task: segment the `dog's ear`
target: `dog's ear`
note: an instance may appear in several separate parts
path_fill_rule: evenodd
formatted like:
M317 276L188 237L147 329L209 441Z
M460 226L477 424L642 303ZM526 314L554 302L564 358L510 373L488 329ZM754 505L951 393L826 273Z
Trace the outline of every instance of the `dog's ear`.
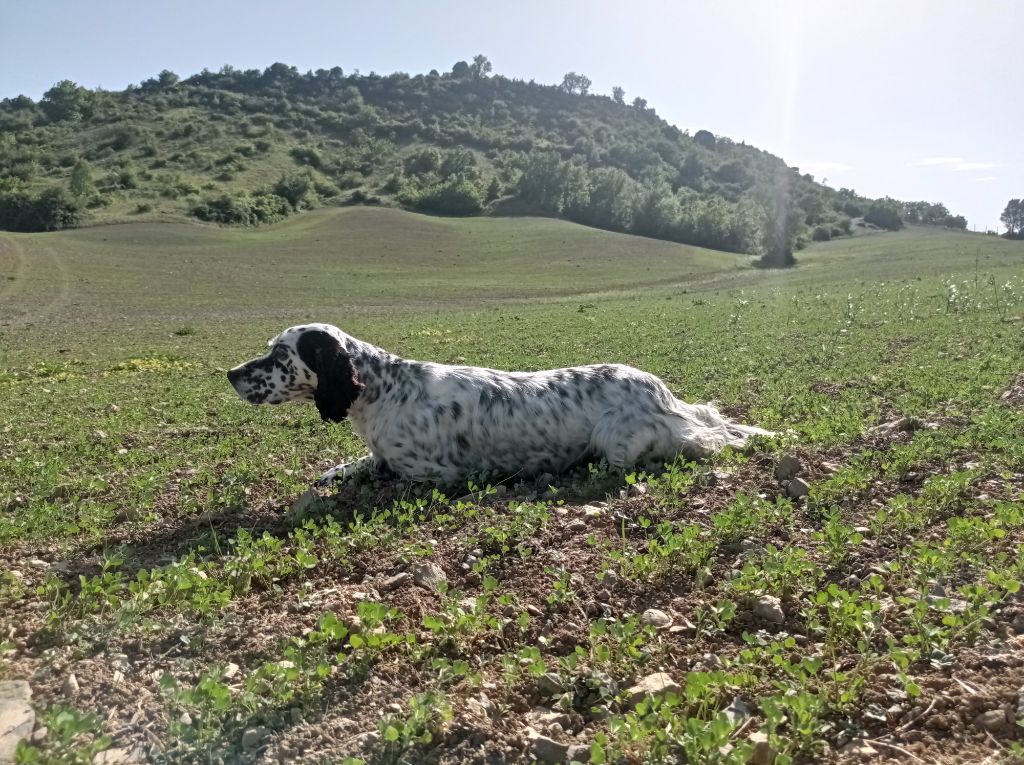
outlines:
M352 404L366 386L361 382L349 356L336 338L321 330L308 330L298 339L297 350L301 360L317 375L317 387L313 398L323 421L340 422L345 418Z

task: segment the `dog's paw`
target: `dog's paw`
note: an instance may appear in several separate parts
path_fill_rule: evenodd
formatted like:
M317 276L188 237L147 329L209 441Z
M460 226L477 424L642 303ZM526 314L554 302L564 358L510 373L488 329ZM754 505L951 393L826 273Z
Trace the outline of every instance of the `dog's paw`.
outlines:
M321 488L330 486L345 479L347 465L338 465L324 473L315 481L313 485Z

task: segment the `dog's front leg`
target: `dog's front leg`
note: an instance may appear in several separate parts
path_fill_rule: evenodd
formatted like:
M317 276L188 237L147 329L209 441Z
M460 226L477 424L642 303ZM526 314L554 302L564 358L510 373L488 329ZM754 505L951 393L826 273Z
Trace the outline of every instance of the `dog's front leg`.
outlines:
M377 462L375 457L371 454L354 461L340 464L322 474L316 481L315 485L320 487L327 486L335 482L341 482L354 477L364 477L377 469Z

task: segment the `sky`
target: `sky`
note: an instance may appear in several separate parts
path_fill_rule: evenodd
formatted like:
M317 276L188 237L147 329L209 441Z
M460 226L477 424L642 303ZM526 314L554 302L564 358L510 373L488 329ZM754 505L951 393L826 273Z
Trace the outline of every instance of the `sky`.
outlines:
M866 195L943 202L979 230L995 229L1008 199L1024 197L1024 101L1021 97L1024 3L1017 0L725 0L658 2L616 0L487 2L349 2L345 0L179 0L169 3L111 0L0 0L0 98L24 94L37 99L58 80L70 79L83 86L121 89L169 69L185 77L207 67L264 68L278 60L305 70L336 66L365 73L444 71L480 52L489 58L496 74L557 84L569 70L588 75L597 94L622 86L629 101L640 95L666 120L692 132L702 128L771 152L834 187L848 187Z

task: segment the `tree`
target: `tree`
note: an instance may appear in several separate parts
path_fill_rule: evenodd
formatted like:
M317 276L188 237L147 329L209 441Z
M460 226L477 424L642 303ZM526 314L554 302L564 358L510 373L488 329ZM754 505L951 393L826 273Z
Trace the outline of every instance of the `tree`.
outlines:
M92 92L70 80L62 80L45 92L40 102L40 106L51 121L78 120L91 116L94 99Z
M492 72L492 63L482 54L478 54L473 59L473 63L469 67L470 75L475 79L482 79Z
M83 159L79 159L74 166L70 178L70 191L76 197L81 197L91 194L94 189L92 174L92 169L88 162Z
M470 67L468 63L464 61L458 61L453 66L451 73L452 77L456 79L464 79L470 76Z
M164 69L159 74L157 80L161 89L169 88L177 84L180 78L177 74L170 70Z
M796 263L793 250L803 215L795 200L796 174L788 170L776 171L775 182L764 205L764 215L762 225L762 250L761 265L773 268L790 267Z
M577 94L583 96L587 95L592 82L589 78L584 75L573 72L569 72L564 75L561 87L565 92L572 94Z
M1011 239L1024 238L1024 199L1010 199L1000 217L1000 221L1007 227L1006 237Z
M903 222L901 214L901 206L899 202L886 196L886 198L873 201L864 217L866 222L885 229L894 231L903 228Z
M623 88L619 86L614 86L612 89L612 97L615 102L619 104L624 104L624 98L625 92Z
M632 103L633 107L641 111L646 110L647 106L647 100L640 97L636 97Z
M717 143L715 136L710 131L701 129L697 131L694 135L693 139L695 143L711 151L715 151Z

